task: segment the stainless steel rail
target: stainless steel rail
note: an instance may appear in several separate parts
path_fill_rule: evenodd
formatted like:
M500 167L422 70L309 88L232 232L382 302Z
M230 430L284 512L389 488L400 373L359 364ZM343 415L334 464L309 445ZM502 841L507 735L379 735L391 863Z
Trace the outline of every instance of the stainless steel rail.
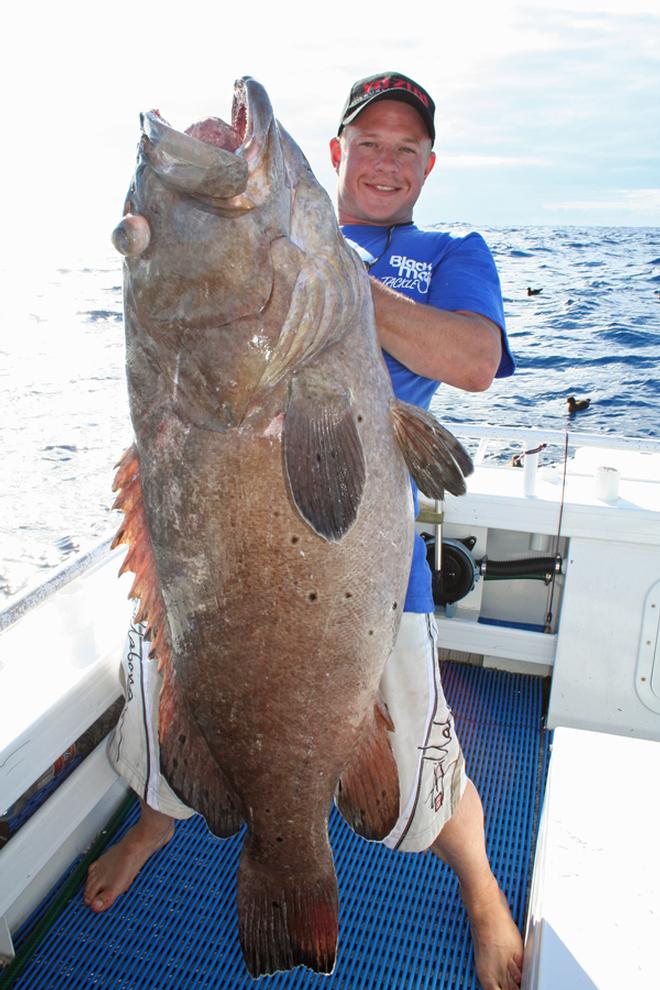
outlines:
M475 423L447 423L447 428L459 438L468 438L526 443L529 438L533 438L535 442L564 445L567 430L549 430L530 427L509 427L491 426ZM629 437L612 434L594 434L568 430L568 443L570 447L582 446L615 449L630 449L642 452L660 453L660 440Z
M40 604L57 591L106 557L110 550L112 536L66 563L56 570L42 583L34 587L15 599L0 612L0 632L18 620L31 609Z

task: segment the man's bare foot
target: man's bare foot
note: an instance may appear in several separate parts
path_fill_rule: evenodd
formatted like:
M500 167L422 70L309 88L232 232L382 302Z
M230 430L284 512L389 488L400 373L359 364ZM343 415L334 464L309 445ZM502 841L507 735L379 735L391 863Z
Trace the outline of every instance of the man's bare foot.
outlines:
M110 908L117 898L129 889L139 871L151 856L165 845L174 835L174 820L141 802L141 815L137 823L123 836L121 840L103 853L100 858L90 865L83 898L85 903L92 911L102 912Z
M523 944L505 898L489 865L485 844L483 810L478 793L472 782L468 778L464 793L450 819L441 830L431 847L431 851L452 868L458 877L464 902L470 922L477 975L483 990L516 990L520 986L522 974Z
M523 944L521 936L514 922L507 901L493 876L491 881L478 896L470 899L464 897L466 908L470 921L477 975L483 990L518 990L522 978Z

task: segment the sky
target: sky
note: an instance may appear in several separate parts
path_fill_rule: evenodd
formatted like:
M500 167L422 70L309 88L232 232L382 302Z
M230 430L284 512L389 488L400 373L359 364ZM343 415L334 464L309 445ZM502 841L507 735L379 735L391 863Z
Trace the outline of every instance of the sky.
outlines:
M4 254L105 250L121 210L135 160L140 111L155 108L180 129L209 114L229 119L234 79L250 74L266 86L277 116L302 148L319 180L334 198L334 179L327 148L351 84L360 77L384 70L401 71L422 83L436 100L437 162L419 202L415 218L422 224L458 222L473 226L568 225L660 226L660 0L567 0L553 5L535 0L460 3L455 2L358 4L341 0L330 5L296 2L211 4L190 0L36 3L25 0L6 9L2 74L4 148L0 161L4 194Z

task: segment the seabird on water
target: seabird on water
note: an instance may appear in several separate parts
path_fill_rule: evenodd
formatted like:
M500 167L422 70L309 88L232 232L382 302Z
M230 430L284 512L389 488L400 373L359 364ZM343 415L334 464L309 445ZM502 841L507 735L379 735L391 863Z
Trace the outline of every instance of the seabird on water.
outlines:
M568 413L572 414L576 412L586 410L590 404L590 398L577 400L573 395L567 397L566 402L568 409Z

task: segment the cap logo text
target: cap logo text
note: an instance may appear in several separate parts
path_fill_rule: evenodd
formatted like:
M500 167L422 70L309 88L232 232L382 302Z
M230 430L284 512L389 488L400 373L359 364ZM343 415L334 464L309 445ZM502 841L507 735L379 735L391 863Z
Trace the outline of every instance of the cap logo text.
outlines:
M364 85L364 94L363 99L375 93L383 92L392 89L404 89L415 96L428 108L429 102L427 95L417 87L405 80L395 77L387 76Z

